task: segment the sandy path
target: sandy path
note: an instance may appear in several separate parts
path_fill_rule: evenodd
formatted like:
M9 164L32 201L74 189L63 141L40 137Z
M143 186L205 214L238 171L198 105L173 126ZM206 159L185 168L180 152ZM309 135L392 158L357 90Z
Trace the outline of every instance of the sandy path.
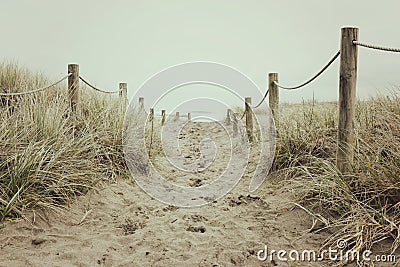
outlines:
M253 194L248 193L249 178L246 174L235 189L223 198L209 205L193 208L178 208L165 205L153 199L144 192L132 181L120 180L113 184L105 185L103 189L91 192L85 196L81 197L62 215L54 216L47 222L37 216L35 223L24 221L7 225L6 229L0 230L0 266L295 266L277 261L261 261L257 259L257 252L268 245L269 249L313 249L317 249L323 240L323 236L307 234L312 221L303 211L295 210L288 202L290 195L284 188L279 188L272 183L265 183L260 190ZM221 132L217 126L203 127L199 124L193 124L186 130L201 133L195 141L183 132L182 142L186 150L182 151L185 156L199 158L198 149L193 143L210 134L216 139ZM193 174L193 178L186 181L175 180L175 182L195 186L203 184L206 179L220 168L210 166L201 174ZM165 168L161 168L172 180L180 175ZM163 159L158 157L154 166L164 166ZM319 264L301 263L300 266L319 266ZM219 151L225 151L222 144Z

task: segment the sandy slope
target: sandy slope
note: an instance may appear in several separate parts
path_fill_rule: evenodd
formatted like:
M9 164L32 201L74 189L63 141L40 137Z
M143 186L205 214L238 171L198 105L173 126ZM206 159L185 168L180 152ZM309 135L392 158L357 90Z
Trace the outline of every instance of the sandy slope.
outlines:
M235 189L223 198L209 205L193 208L178 208L165 205L150 197L131 181L121 180L105 186L97 192L93 191L77 200L64 214L54 216L48 221L36 214L34 223L26 221L10 224L0 232L0 266L314 266L309 263L291 264L274 261L260 261L255 254L266 245L271 249L279 250L284 249L317 249L325 237L316 234L310 235L307 230L311 227L311 219L302 211L293 209L293 205L288 204L290 195L284 188L278 188L271 182L266 183L254 194L248 194L249 177L248 172ZM193 123L182 134L183 153L185 160L199 157L198 145L192 145L205 137L219 139L225 133L216 125ZM218 164L212 164L200 173L194 174L186 181L179 180L179 172L174 172L167 168L165 160L161 157L157 158L155 163L166 176L177 183L192 186L198 186L203 184L222 168L225 157L217 155ZM220 145L218 152L225 153L226 146ZM199 162L202 166L208 164Z

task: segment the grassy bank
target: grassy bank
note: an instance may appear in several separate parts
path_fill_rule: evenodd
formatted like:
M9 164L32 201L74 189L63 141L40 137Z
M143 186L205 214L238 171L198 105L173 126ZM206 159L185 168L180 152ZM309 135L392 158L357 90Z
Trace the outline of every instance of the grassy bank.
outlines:
M87 88L82 88L80 111L77 115L71 115L67 95L67 84L63 83L46 91L25 96L1 98L0 115L0 220L22 214L27 209L45 207L55 209L77 195L82 194L102 180L111 180L124 171L124 163L121 151L121 130L123 118L119 105L118 96L114 98L97 93ZM0 69L0 91L5 92L17 92L41 87L50 83L40 74L34 74L13 64L1 64Z
M335 168L335 160L337 129L337 107L335 103L309 103L285 106L281 108L282 113L274 170L286 178L298 201L310 214L314 219L315 225L311 231L322 231L327 230L332 233L331 237L326 241L325 246L335 246L338 239L346 239L349 248L362 250L371 248L382 241L387 245L391 245L390 251L393 253L399 246L400 241L400 91L395 91L391 96L377 97L367 101L361 101L357 102L355 127L356 133L355 157L352 174L343 175Z

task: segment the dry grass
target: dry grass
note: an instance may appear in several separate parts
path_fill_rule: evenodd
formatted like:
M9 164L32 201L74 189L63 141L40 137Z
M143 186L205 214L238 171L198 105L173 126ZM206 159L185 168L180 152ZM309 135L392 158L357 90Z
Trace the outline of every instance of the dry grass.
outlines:
M300 204L308 210L315 220L321 221L324 227L312 231L329 230L332 234L323 246L335 246L338 239L347 239L348 248L362 250L374 248L377 243L391 244L390 253L394 253L399 247L400 241L400 95L398 90L387 97L378 97L370 100L357 103L356 126L356 151L352 175L342 175L335 167L335 161L337 126L337 108L335 103L313 105L309 102L302 105L289 105L281 109L284 113L281 119L274 169L287 178Z
M111 180L124 171L124 163L121 146L121 130L123 119L122 113L119 107L118 98L113 99L82 88L81 107L78 115L71 114L68 101L66 83L44 92L13 98L2 98L0 109L0 140L0 220L18 215L22 215L25 209L45 207L55 209L77 195L84 193L102 179ZM0 68L0 88L6 88L8 92L16 92L43 86L49 83L39 74L34 74L13 64L2 64Z
M323 228L312 231L329 230L333 233L324 246L334 245L339 238L346 239L351 249L368 249L383 240L389 241L393 253L400 245L400 96L398 90L391 95L357 103L356 133L357 137L356 154L352 175L343 175L335 167L337 124L337 107L335 103L305 103L297 105L282 105L276 156L273 171L285 177L299 204L310 212L314 218L324 224ZM113 98L82 88L81 109L78 115L71 114L67 97L66 84L41 93L9 99L1 98L0 117L0 221L8 217L21 216L26 208L56 208L78 195L84 193L102 180L109 181L127 172L121 147L123 116L118 98ZM31 73L13 64L2 64L0 68L0 90L15 92L27 88L37 88L48 83L43 75ZM159 134L161 126L156 122L152 144L152 156L162 154L162 149ZM146 129L146 140L148 145L151 130Z

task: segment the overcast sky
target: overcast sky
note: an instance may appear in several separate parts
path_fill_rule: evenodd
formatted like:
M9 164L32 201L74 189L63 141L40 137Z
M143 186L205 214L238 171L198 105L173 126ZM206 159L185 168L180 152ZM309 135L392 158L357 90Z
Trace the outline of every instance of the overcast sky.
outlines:
M54 80L66 74L67 63L79 63L81 75L102 89L115 90L121 81L128 82L130 97L146 79L169 66L192 61L211 61L228 65L244 73L264 91L267 85L267 73L278 72L281 84L290 86L299 84L315 74L339 49L341 26L358 26L360 30L360 41L396 47L400 47L400 37L399 18L400 2L395 0L379 1L338 1L304 0L257 1L207 0L198 1L178 0L160 1L146 0L94 1L16 0L10 1L0 0L1 6L0 12L1 32L0 50L2 60L12 60L35 71L41 71ZM400 55L359 48L358 97L365 98L400 84ZM339 64L337 60L328 71L311 85L298 91L280 92L282 102L295 102L312 98L313 91L317 100L337 100Z

